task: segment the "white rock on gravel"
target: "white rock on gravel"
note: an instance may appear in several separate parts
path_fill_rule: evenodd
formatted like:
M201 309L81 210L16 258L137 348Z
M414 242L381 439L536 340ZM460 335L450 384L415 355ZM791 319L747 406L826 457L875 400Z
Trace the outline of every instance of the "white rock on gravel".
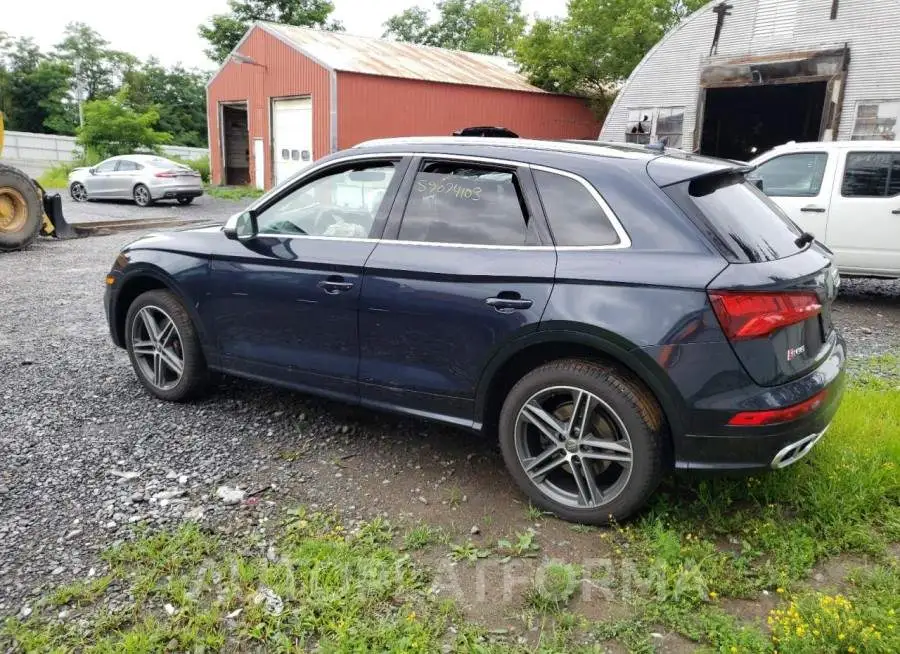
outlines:
M217 488L216 495L223 503L228 505L239 504L244 498L246 494L244 490L224 485Z

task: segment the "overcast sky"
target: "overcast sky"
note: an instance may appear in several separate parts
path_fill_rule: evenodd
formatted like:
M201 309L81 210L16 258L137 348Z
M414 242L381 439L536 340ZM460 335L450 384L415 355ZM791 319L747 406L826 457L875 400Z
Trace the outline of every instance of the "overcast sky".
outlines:
M182 63L187 66L214 67L203 54L205 43L197 34L197 26L213 14L226 11L227 0L153 0L149 2L125 3L108 0L0 0L2 19L0 29L15 37L32 36L44 50L60 41L65 24L71 21L81 21L90 25L109 41L114 48L132 53L142 59L154 55L166 64ZM431 6L430 0L333 0L336 7L334 16L343 22L348 32L379 37L383 31L382 24L391 16L413 5ZM565 14L566 0L523 0L523 7L529 15L551 16Z

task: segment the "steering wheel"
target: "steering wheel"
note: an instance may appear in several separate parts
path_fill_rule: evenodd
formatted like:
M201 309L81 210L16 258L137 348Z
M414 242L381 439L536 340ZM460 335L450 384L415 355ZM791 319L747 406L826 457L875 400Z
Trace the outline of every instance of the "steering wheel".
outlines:
M326 207L321 210L317 216L314 223L314 228L315 234L319 235L324 234L327 228L339 221L338 213L334 210Z
M277 233L288 233L306 235L307 232L289 220L283 220L275 222L271 226L271 230Z

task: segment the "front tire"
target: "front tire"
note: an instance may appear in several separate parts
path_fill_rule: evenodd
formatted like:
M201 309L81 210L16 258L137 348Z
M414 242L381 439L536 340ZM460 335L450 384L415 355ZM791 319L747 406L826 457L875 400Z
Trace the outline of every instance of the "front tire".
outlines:
M568 521L599 525L628 518L642 507L657 487L664 473L664 422L661 410L652 395L628 375L611 367L587 361L570 359L551 362L528 373L512 389L504 402L499 421L500 443L506 465L517 484L536 505Z
M140 382L154 397L173 402L182 402L197 396L206 388L209 375L197 332L180 299L168 290L153 290L142 294L132 303L127 312L125 327L125 344L134 370Z
M86 189L82 183L78 182L73 182L70 186L70 196L74 201L79 202L84 202L88 200L88 197Z
M134 187L133 194L134 202L140 207L147 207L153 204L153 200L148 187L143 184L139 184Z

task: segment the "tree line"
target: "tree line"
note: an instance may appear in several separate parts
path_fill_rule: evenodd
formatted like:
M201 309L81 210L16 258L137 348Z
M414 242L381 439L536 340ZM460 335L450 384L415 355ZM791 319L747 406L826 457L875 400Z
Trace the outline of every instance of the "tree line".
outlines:
M66 27L62 40L49 51L42 51L31 37L13 38L0 31L0 109L4 113L8 130L72 135L78 132L80 122L78 97L81 97L86 128L103 129L105 121L125 121L144 125L153 133L149 139L154 143L171 143L204 148L207 144L205 105L205 88L208 72L176 66L163 66L155 57L142 61L132 54L112 49L104 38L87 24L75 22ZM139 141L147 141L147 133L133 135Z
M142 61L132 54L112 49L107 41L88 25L78 22L67 25L61 41L48 52L42 51L31 38L13 38L0 31L0 106L9 129L41 133L78 134L80 141L104 155L111 151L104 144L114 143L116 149L152 148L165 143L205 147L207 143L205 85L211 73L178 65L164 66L155 57ZM618 87L652 46L684 16L703 5L706 0L569 0L566 17L530 21L523 12L521 0L437 0L432 7L417 5L393 16L384 24L384 37L406 42L511 57L531 82L547 91L591 96L598 113L604 113ZM344 30L343 25L333 19L334 3L328 0L228 0L228 13L215 15L197 29L209 45L205 53L215 62L223 63L254 21L262 20L328 30ZM79 110L79 96L83 110L83 128Z
M485 54L511 57L534 85L553 92L583 95L593 98L598 111L604 112L618 87L654 44L686 15L702 6L708 0L569 0L565 18L530 20L523 12L521 0L437 0L433 6L416 5L390 18L384 25L384 37L406 42ZM216 61L224 61L253 20L262 20L341 31L344 27L330 18L334 5L327 0L229 0L229 13L216 16L199 31L210 44L207 54Z

